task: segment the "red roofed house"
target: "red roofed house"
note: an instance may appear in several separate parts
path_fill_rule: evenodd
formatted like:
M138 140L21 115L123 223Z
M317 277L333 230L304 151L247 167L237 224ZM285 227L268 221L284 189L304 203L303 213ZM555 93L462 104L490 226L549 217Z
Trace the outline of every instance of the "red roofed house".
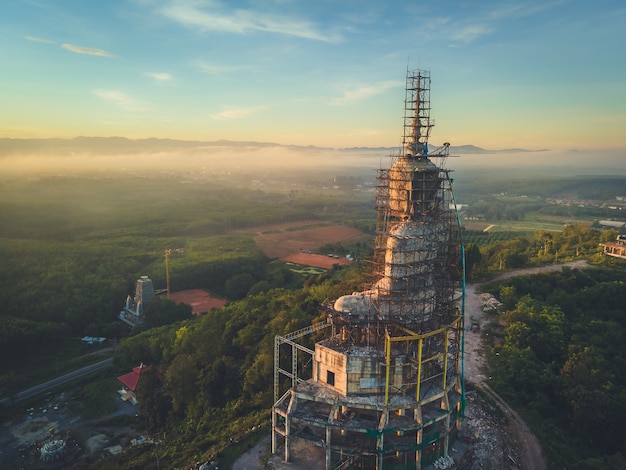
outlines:
M128 401L135 406L138 402L136 398L136 393L139 380L143 371L149 367L142 363L138 366L133 368L132 372L130 372L124 375L117 377L117 380L122 383L123 387L118 391L123 401Z

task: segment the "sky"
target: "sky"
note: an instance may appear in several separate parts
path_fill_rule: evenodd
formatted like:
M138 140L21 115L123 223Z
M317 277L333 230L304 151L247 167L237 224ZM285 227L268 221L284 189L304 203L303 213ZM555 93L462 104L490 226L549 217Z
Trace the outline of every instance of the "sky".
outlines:
M425 69L431 72L432 143L472 144L490 149L515 148L540 149L626 149L626 3L622 0L414 0L394 1L366 0L14 0L4 3L0 17L0 138L71 138L77 136L120 136L136 139L149 137L209 141L222 139L333 147L399 147L403 133L404 89L407 69Z

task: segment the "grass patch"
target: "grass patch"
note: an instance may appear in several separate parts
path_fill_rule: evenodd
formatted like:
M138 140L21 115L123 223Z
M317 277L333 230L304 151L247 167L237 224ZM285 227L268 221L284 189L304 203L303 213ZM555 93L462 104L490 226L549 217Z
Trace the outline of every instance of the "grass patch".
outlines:
M198 238L187 241L184 253L179 261L174 255L170 261L177 266L191 263L206 262L236 258L258 256L261 252L256 246L253 241L253 235L249 233L230 233L227 235L222 235L204 238Z
M91 382L85 385L80 395L84 404L84 408L81 414L87 419L91 419L114 412L117 408L115 401L118 384L110 378L106 378L95 382Z
M311 267L298 268L290 267L290 271L298 274L307 275L318 275L327 272L327 270L319 268Z
M500 220L498 221L494 221L487 223L494 226L488 232L535 232L540 230L555 231L561 231L563 228L563 224L551 222L535 220L524 220L512 221Z

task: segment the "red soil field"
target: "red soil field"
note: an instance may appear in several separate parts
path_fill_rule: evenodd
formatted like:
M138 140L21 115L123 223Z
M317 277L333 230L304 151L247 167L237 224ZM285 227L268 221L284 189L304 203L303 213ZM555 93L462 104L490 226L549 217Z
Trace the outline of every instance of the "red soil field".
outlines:
M208 292L200 289L191 289L193 290L188 290L170 293L169 299L177 303L184 303L190 305L192 308L192 312L194 315L198 315L202 313L207 312L213 308L220 308L226 305L227 302L225 300L212 297Z
M257 233L254 240L258 247L270 258L280 258L306 250L314 250L327 243L334 243L350 239L357 238L364 234L360 231L351 227L341 226L330 226L306 228L306 222L300 222L291 224L280 224L269 226L260 227L250 230Z

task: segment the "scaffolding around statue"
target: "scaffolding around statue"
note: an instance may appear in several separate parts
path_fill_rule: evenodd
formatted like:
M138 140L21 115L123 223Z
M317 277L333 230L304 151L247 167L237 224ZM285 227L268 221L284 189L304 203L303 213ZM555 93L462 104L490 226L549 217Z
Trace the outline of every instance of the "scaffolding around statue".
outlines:
M323 449L326 470L356 465L365 469L398 468L419 469L447 455L459 429L464 409L463 368L463 324L464 268L460 228L449 170L444 167L449 154L449 143L429 152L428 139L433 125L430 118L430 73L417 69L407 73L403 145L402 153L391 157L391 167L379 170L376 199L377 219L372 278L362 291L343 296L326 306L326 322L275 339L275 402L272 415L272 453L284 452L284 460L291 461L293 443L303 442ZM327 336L310 345L312 333Z

